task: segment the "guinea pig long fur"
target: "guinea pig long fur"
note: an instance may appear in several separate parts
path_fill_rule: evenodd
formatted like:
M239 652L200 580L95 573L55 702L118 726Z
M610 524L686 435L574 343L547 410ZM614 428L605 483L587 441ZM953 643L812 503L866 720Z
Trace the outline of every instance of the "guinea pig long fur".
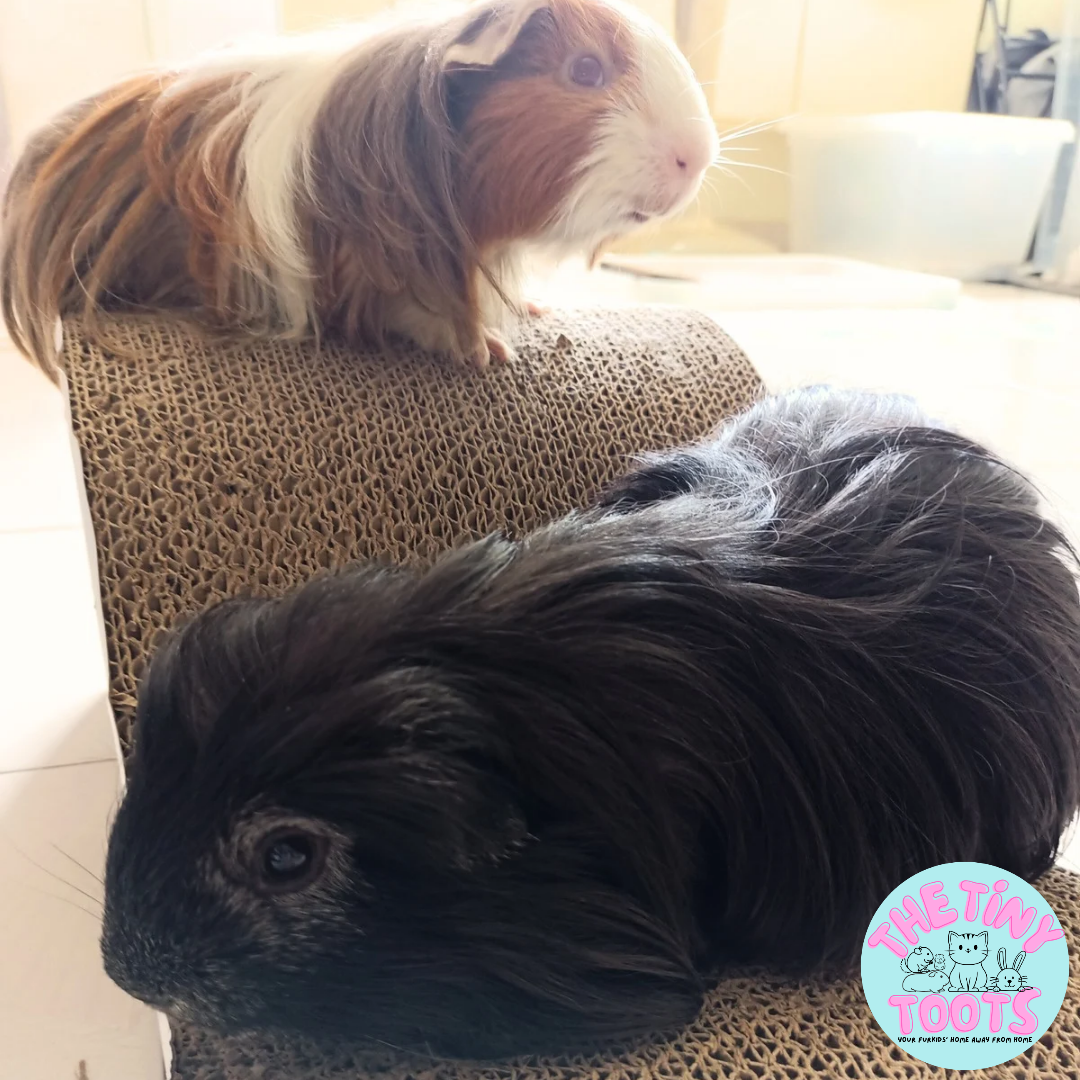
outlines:
M1073 554L1024 479L977 443L929 425L906 400L814 391L768 400L724 425L710 444L650 458L587 509L514 543L496 536L458 549L424 571L360 566L317 579L283 598L232 600L203 613L171 636L153 658L140 697L131 782L112 831L107 860L103 956L119 986L172 1014L223 1029L265 1029L487 1057L631 1037L691 1020L710 978L736 962L803 970L852 962L876 905L907 876L941 862L977 859L1034 880L1048 868L1080 801L1080 615Z
M688 63L660 28L619 0L496 0L433 20L402 19L281 43L257 55L224 51L189 68L135 77L73 108L36 136L17 164L6 198L0 253L0 303L11 340L44 369L55 372L57 317L78 314L89 328L100 308L185 311L206 328L266 336L299 337L326 331L353 345L384 342L387 332L403 334L424 348L480 365L512 354L505 334L525 308L518 285L524 254L538 248L557 256L595 249L645 222L673 214L690 203L718 149L716 129Z

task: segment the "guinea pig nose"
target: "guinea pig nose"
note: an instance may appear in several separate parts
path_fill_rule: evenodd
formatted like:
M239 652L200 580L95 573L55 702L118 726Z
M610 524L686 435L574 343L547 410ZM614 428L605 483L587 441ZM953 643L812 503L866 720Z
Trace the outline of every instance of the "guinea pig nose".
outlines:
M695 137L688 137L680 140L672 149L672 155L675 167L681 175L696 176L704 171L710 163L712 156L712 149L707 139L699 136L695 132Z

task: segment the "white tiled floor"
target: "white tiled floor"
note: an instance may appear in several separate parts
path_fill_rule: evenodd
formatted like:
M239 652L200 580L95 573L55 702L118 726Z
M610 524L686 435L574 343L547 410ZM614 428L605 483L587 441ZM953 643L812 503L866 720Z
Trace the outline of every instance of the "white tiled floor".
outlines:
M71 456L64 398L47 379L18 355L0 327L0 495L0 532L16 530L81 527L81 518L77 478L70 466Z
M0 726L0 762L4 771L115 760L116 749L103 674L105 659L95 634L98 619L95 592L82 528L78 527L0 532L0 639L2 666L10 670L3 689L2 710L17 720ZM32 724L18 721L32 717Z
M0 974L0 1079L5 1080L79 1080L158 1080L162 1075L162 1049L157 1017L106 979L97 953L105 824L116 801L120 780L114 757L105 762L0 774L0 947L4 960Z
M716 317L747 351L772 389L816 381L911 393L931 413L983 441L1019 465L1033 477L1074 536L1080 537L1080 300L1006 287L968 287L954 310L873 310L716 313Z
M109 699L96 579L63 396L0 338L0 957L0 1080L43 1080L54 1077L87 1077L91 1080L155 1080L163 1075L163 1049L156 1015L118 990L102 971L97 944L107 826L123 781Z
M82 1059L91 1078L146 1080L161 1073L155 1018L109 985L98 962L96 918L108 815L114 805L121 776L109 710L95 583L63 396L0 339L0 956L0 1080L76 1075ZM721 296L704 304L745 349L773 389L813 381L911 392L933 413L991 444L1033 475L1074 534L1080 536L1080 300L986 287L968 290L953 310L918 309L768 310L723 312ZM1080 872L1080 838L1065 856Z

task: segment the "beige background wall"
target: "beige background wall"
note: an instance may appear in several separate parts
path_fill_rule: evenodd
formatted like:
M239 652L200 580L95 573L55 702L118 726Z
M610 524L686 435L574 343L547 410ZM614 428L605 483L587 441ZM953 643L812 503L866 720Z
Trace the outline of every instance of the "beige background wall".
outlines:
M391 5L384 0L282 0L281 7L282 26L285 30L291 32L303 31L316 28L340 21L362 19Z
M150 48L142 0L110 0L100 3L83 0L0 0L0 74L13 144L20 146L29 132L49 118L54 112L150 61Z
M287 31L302 31L342 21L361 19L392 6L398 0L282 0L282 22ZM675 10L675 0L636 0L637 4L660 22L671 32L674 28ZM705 4L713 4L719 0L705 0Z
M12 142L17 149L31 132L62 108L124 77L152 65L178 61L223 42L255 34L276 32L280 25L278 0L0 0L0 80Z

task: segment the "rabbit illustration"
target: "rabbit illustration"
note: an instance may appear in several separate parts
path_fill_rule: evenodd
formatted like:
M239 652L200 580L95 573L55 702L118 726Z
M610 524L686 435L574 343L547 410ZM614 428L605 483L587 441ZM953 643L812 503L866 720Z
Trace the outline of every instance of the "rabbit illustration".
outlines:
M1005 948L999 948L997 955L999 969L998 974L990 979L990 988L997 991L1017 991L1026 989L1029 984L1026 976L1020 974L1020 969L1026 958L1026 953L1022 950L1017 953L1011 966L1007 966L1007 956Z

